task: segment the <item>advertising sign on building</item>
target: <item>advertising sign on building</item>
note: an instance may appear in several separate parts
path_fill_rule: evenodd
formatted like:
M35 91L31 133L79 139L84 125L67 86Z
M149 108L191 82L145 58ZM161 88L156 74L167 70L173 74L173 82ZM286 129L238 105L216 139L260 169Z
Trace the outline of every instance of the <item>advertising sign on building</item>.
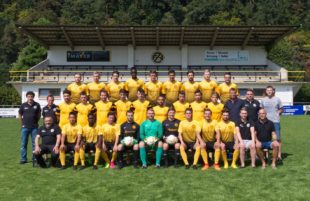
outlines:
M237 61L241 62L244 61L249 61L249 52L244 50L206 50L205 55L205 61L213 62L224 61Z

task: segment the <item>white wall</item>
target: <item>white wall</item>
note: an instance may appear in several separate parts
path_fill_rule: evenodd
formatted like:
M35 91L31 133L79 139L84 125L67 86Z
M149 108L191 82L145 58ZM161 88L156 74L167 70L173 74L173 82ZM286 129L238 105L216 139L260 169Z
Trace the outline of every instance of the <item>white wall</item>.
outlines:
M107 46L105 50L111 51L110 52L110 62L67 62L67 51L71 51L70 47L66 46L50 46L47 57L49 60L49 65L126 65L127 67L128 59L127 55L128 53L128 47L126 46ZM102 48L98 46L76 46L73 51L102 51Z

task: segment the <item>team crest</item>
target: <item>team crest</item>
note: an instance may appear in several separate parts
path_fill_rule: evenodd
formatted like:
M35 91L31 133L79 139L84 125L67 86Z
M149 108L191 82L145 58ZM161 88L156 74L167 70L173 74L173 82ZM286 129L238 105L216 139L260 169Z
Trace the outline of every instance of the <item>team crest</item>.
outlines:
M175 123L174 126L177 127L178 127L178 123Z
M253 106L254 107L258 106L254 103Z
M51 129L51 132L54 132L54 129Z
M36 105L32 108L37 109L37 106Z
M195 129L197 127L194 125L192 125L192 129Z
M132 129L136 129L136 126L134 125L133 124Z
M250 125L251 124L247 123L247 127L250 127Z

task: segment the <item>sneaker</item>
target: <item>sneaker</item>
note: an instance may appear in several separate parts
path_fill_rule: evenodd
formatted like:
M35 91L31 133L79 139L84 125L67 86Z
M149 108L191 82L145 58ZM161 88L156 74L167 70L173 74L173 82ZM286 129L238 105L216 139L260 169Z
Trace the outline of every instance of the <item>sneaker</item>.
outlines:
M190 167L190 165L185 165L185 169L189 169Z
M84 170L85 168L85 164L84 166L80 166L80 170Z
M105 163L104 168L106 168L106 169L110 167L110 164L109 163Z
M236 169L238 169L238 166L236 164L232 164L231 167L231 168Z
M77 170L77 165L74 165L73 168L73 170Z
M113 169L115 168L115 163L114 162L110 162L110 168Z
M228 169L229 167L229 165L228 164L224 164L224 169Z
M160 169L160 165L158 163L156 166L157 169Z
M221 169L219 164L214 164L214 169L218 171L222 170Z
M198 169L197 165L193 165L192 167L195 171L196 170Z
M21 161L18 163L22 164L26 164L28 162L26 161Z
M209 169L209 164L205 164L201 170L205 170Z
M66 166L62 166L61 165L60 170L65 170L66 168Z
M97 165L93 165L93 169L96 170L98 169Z
M142 165L142 169L147 169L147 165Z

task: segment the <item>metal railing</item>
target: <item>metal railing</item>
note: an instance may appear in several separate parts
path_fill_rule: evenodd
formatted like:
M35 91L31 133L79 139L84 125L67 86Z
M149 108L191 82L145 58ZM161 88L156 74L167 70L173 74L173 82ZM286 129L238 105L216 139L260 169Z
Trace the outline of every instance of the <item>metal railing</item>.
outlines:
M287 71L287 75L284 76L288 78L283 80L283 72L279 71L270 71L262 70L258 71L242 70L232 70L226 71L222 70L220 71L211 71L211 77L217 81L223 81L223 77L224 73L229 72L232 74L232 80L236 82L268 82L266 81L275 82L291 81L296 82L303 82L305 77L305 71ZM12 82L69 82L73 81L74 74L79 73L82 75L82 80L85 82L91 82L94 70L58 70L54 71L50 70L43 70L39 71L10 71L10 77ZM108 82L110 80L112 71L110 70L99 70L95 72L101 73L101 77L100 81L104 82ZM176 70L176 80L183 81L187 80L187 70ZM130 78L130 70L120 70L120 80L123 81ZM148 79L149 70L142 70L138 71L138 77L139 77L145 80L149 80ZM164 80L168 79L167 70L160 70L156 72L158 72L159 80ZM196 79L198 82L202 79L204 71L202 70L194 70Z

